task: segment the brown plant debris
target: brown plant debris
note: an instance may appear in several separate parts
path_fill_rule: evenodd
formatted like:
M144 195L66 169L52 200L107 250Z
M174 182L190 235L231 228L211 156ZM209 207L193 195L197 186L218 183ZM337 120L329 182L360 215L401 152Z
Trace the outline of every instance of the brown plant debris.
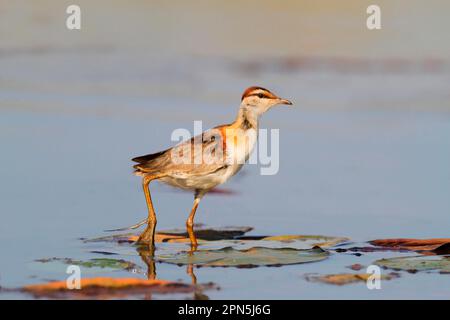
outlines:
M372 274L362 273L355 274L349 273L343 273L341 274L317 275L307 275L306 278L309 281L320 282L335 285L340 285L338 286L359 282L366 282ZM385 275L381 275L381 280L390 280L398 277L398 273L392 273Z
M387 248L395 250L406 250L415 251L426 255L439 254L446 254L450 253L450 238L421 239L397 238L399 239L383 239L373 240L369 242L371 244L375 246Z
M194 292L198 286L183 283L163 280L147 280L135 278L119 278L98 277L94 278L85 278L80 280L80 289L68 289L66 281L59 281L29 285L22 288L21 291L31 294L37 298L47 297L48 298L69 298L82 299L96 297L94 298L104 299L120 297L124 297L129 295L159 293L183 293ZM212 283L205 286L208 287L212 286Z

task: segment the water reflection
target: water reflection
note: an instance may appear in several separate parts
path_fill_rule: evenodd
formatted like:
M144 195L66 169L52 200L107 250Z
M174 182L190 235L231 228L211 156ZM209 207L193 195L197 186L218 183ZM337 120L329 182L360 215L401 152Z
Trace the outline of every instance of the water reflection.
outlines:
M136 249L141 259L147 267L147 280L155 280L157 277L155 255L155 246L140 246ZM188 264L186 267L186 273L190 276L191 280L191 284L195 286L195 289L193 294L192 299L197 300L209 300L209 297L205 294L204 294L202 286L198 285L198 281L194 271L196 265L192 264ZM193 249L191 245L191 249L189 252L190 255L194 254L197 248ZM150 299L152 298L151 294L146 294L144 298L146 299Z

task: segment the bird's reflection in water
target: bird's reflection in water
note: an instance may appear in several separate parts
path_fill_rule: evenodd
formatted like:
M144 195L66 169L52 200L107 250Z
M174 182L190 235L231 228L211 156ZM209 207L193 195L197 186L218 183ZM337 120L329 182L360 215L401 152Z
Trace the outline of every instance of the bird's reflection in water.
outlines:
M141 246L137 248L137 251L142 260L145 264L147 267L147 278L148 280L152 280L156 279L156 267L154 257L154 253L155 249L152 245L152 247L147 247Z
M137 249L138 254L147 267L147 279L152 280L156 279L157 275L156 270L156 265L154 257L155 257L155 246L139 246ZM188 264L186 268L186 273L190 276L192 285L196 286L193 296L193 300L207 300L210 298L203 293L201 286L197 286L197 278L194 272L195 264ZM195 254L196 248L191 247L189 254L191 255ZM151 294L147 294L144 299L152 299Z

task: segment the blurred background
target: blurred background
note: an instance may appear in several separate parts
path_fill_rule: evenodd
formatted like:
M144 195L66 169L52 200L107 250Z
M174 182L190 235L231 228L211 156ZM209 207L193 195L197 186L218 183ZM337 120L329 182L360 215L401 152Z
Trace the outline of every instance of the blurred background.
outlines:
M193 129L193 120L202 120L205 128L234 120L244 88L253 85L263 86L295 102L295 108L277 108L265 115L261 127L280 129L280 172L274 176L260 176L258 166L250 165L225 186L232 194L206 196L200 207L195 221L215 226L244 225L255 227L254 234L319 234L345 236L358 240L386 237L448 237L450 204L450 38L449 2L409 0L387 1L169 1L75 1L81 9L81 30L67 30L66 25L66 8L74 1L2 1L0 5L0 219L0 249L5 256L0 263L5 284L24 283L25 267L18 267L25 261L78 248L77 237L101 235L101 230L133 224L147 215L139 178L131 175L131 157L158 151L171 145L170 136L175 128ZM155 184L153 194L158 216L158 229L183 227L192 202L192 195ZM366 9L371 3L381 6L382 30L368 30Z

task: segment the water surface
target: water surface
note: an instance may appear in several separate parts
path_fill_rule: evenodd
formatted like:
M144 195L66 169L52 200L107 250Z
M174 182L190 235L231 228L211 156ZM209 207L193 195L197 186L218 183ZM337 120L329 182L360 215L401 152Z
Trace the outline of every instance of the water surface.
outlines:
M254 235L313 234L345 236L357 241L389 237L448 238L450 203L450 161L449 48L443 31L448 25L434 5L413 1L408 20L400 7L385 3L386 27L378 34L368 34L358 14L365 4L319 6L307 1L287 2L286 7L267 2L257 13L253 26L247 26L243 7L226 2L185 10L183 3L172 4L133 2L126 6L115 2L108 7L81 1L86 18L82 31L76 34L63 29L65 5L52 0L33 4L20 1L0 6L0 143L1 147L0 174L0 251L0 286L14 288L33 283L65 279L64 270L50 272L34 268L33 260L48 257L96 258L78 238L101 236L104 229L129 225L145 217L146 209L139 179L131 174L131 157L161 150L171 145L170 136L175 127L193 130L193 120L202 120L205 129L234 119L242 90L257 83L295 102L295 108L278 107L264 116L261 127L280 129L280 171L274 176L260 176L258 166L250 165L223 187L235 192L230 195L209 195L202 201L195 221L214 226L238 225L254 227ZM359 257L335 254L324 262L277 268L238 269L202 268L195 271L199 282L215 282L222 288L205 293L211 298L370 298L448 298L449 276L432 274L402 274L401 278L383 283L383 290L368 290L363 284L337 287L305 281L304 274L344 272L350 263L368 264L386 255L373 254ZM158 229L183 227L192 203L192 195L154 184L152 191L158 216ZM164 279L190 281L185 268L158 263L158 276ZM16 293L2 293L2 298L28 298ZM129 255L129 259L145 268L138 255ZM263 18L278 19L269 26ZM114 272L113 276L130 276L124 272ZM14 38L7 35L14 28Z

